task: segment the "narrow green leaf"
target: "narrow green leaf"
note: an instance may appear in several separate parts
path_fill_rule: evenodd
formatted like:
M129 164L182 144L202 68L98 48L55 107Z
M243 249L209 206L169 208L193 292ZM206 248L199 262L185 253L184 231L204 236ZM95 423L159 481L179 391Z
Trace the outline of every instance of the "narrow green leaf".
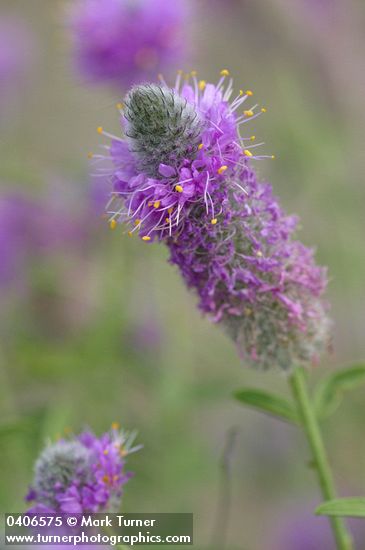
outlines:
M328 501L321 504L315 511L316 515L334 516L349 517L365 517L365 498L342 498Z
M44 413L44 409L40 408L27 413L27 415L19 416L10 418L0 422L0 437L15 436L20 434L23 436L30 433L32 434L39 429L39 425L43 420Z
M349 390L357 388L361 384L365 382L365 367L364 363L359 365L355 365L336 372L333 376L333 382L339 387L344 390Z
M244 388L234 393L234 397L243 404L257 409L265 413L276 416L288 422L297 424L299 421L295 408L288 401L283 398L258 389Z
M14 422L1 423L0 426L0 438L3 437L10 436L23 432L26 428L26 426L24 422L18 421L12 421Z
M365 364L354 365L354 366L339 370L328 376L318 384L317 388L314 395L314 404L318 418L323 418L328 416L334 412L341 403L344 393L358 387L365 382Z

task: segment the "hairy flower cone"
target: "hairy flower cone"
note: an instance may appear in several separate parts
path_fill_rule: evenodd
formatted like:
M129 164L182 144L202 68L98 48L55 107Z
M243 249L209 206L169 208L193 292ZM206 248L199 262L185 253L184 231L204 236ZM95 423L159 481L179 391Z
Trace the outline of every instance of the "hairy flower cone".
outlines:
M126 107L121 119L126 138L112 137L109 160L112 164L111 175L114 189L107 211L111 221L130 224L129 235L137 232L144 241L163 240L171 251L171 262L178 266L185 281L199 295L199 306L213 321L221 324L237 344L246 363L263 368L278 366L285 369L315 361L328 343L329 322L325 305L321 298L326 286L326 270L315 265L313 252L295 239L296 217L285 215L268 184L258 182L250 161L269 156L255 154L254 136L242 137L242 127L267 110L253 105L243 109L243 104L251 99L252 91L241 91L231 102L232 80L225 86L228 71L223 70L218 85L198 81L195 74L181 86L181 73L177 78L174 89L169 89L163 80L161 86L147 85L132 89L126 99ZM98 161L107 158L100 155Z
M161 163L168 165L177 165L187 157L195 155L199 142L201 131L201 126L198 115L193 106L187 103L186 99L177 95L171 90L167 90L155 85L145 85L133 87L125 99L125 117L128 122L126 130L130 147L140 162L139 169L152 176L159 177L159 167Z
M70 440L61 440L46 447L36 462L33 484L27 496L27 501L35 503L28 512L41 513L94 513L106 511L116 511L119 506L123 487L133 473L124 471L125 461L123 457L141 447L130 448L134 437L121 432L114 424L111 431L98 438L92 432L84 432Z

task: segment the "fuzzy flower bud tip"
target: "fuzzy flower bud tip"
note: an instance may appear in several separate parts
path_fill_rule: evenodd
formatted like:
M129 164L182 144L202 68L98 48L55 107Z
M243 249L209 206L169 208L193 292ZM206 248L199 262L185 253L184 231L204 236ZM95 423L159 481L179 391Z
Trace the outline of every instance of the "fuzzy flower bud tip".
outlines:
M161 175L159 169L160 164L174 166L180 163L185 157L194 154L199 144L199 137L201 133L201 125L199 117L194 107L174 91L154 85L143 85L132 88L126 98L125 103L126 108L125 117L127 121L126 133L129 141L129 148L137 155L140 169L149 175L157 177Z
M250 91L233 96L233 84L227 70L223 70L218 83L200 86L195 73L182 84L179 72L174 87L147 85L133 88L127 97L123 124L127 137L112 139L109 162L114 191L107 207L108 216L119 223L128 224L130 233L138 232L143 241L161 240L169 247L171 263L177 265L188 287L194 289L199 298L199 307L226 330L236 343L246 363L263 368L278 366L284 369L316 361L328 342L329 321L322 295L326 286L326 270L315 265L312 251L296 240L296 217L285 215L269 184L259 182L251 165L253 161L273 156L258 153L259 143L253 145L254 136L244 128L266 110L250 104Z
M140 447L131 448L132 439L130 435L120 432L117 425L113 423L111 431L98 438L92 432L84 432L69 440L62 440L50 445L42 452L35 465L33 485L27 496L27 500L35 503L29 511L37 513L93 513L117 510L120 502L123 487L132 474L124 470L126 456Z

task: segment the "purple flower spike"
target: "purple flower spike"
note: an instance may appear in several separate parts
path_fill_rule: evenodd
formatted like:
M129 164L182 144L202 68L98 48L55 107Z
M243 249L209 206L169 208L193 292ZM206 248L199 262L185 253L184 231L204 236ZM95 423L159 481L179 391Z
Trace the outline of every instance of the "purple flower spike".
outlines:
M35 504L27 511L31 513L94 513L117 510L121 499L123 486L133 474L125 471L125 457L142 446L132 447L135 434L128 434L120 431L117 424L113 423L111 431L98 438L91 432L84 432L67 440L62 439L55 443L50 445L42 452L35 465L35 473L33 483L25 499Z
M183 60L188 42L184 36L184 29L188 29L188 7L186 1L170 2L162 0L93 0L77 0L71 8L70 25L73 33L76 61L82 75L95 81L111 81L119 86L128 87L134 83L140 82L155 76L158 71L167 70Z
M315 265L312 251L295 239L297 219L284 213L269 184L258 182L251 161L273 156L258 153L255 138L244 131L248 123L267 110L251 104L252 91L240 91L232 100L233 82L227 70L223 70L217 84L208 84L193 73L186 79L179 73L172 89L161 79L161 85L134 86L125 98L121 121L124 137L114 137L99 128L98 132L112 139L109 156L97 155L95 162L108 162L114 191L106 208L112 229L120 223L127 225L130 236L137 232L143 241L160 240L169 246L171 262L177 265L188 286L197 293L201 310L215 322L221 324L237 344L241 355L248 364L266 369L274 365L285 369L316 361L328 342L329 322L322 296L326 286L326 270Z

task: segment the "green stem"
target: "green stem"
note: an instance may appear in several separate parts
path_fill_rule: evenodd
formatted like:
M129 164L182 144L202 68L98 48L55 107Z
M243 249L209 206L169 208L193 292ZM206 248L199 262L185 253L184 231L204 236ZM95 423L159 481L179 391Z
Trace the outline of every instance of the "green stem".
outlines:
M334 484L330 466L323 442L319 426L311 401L307 384L305 371L301 368L296 368L290 378L290 383L302 423L313 457L323 498L326 500L332 500L335 496ZM353 547L351 538L342 519L337 517L329 518L338 550L352 550Z

